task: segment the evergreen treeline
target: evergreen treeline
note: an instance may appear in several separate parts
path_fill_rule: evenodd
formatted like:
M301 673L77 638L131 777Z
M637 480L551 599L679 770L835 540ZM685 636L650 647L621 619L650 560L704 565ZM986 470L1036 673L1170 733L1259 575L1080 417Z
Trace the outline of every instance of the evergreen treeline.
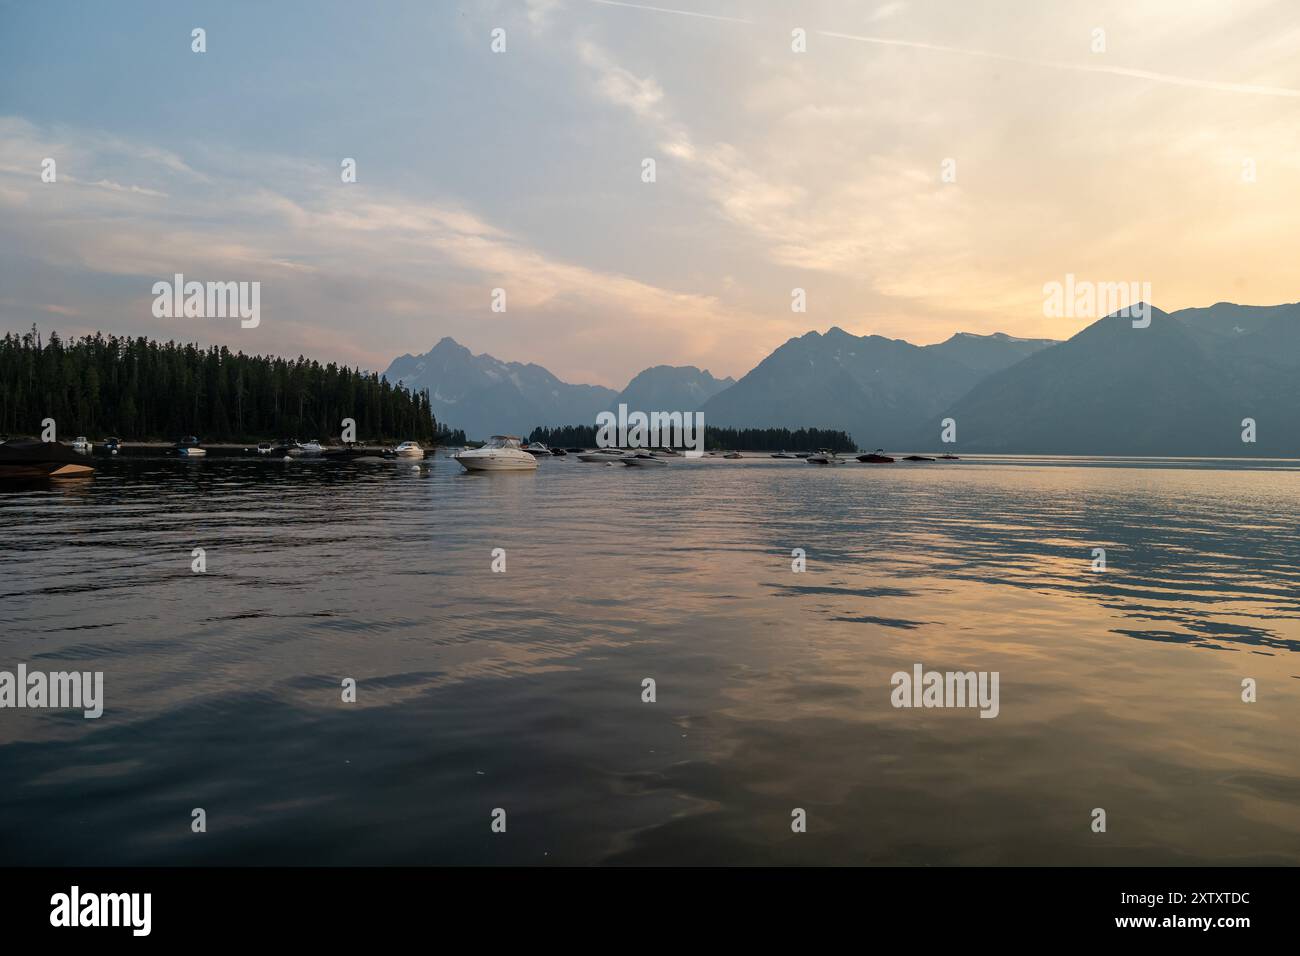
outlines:
M38 436L44 418L54 418L59 437L115 435L127 440L172 440L190 433L210 442L295 438L339 439L343 418L354 418L359 442L456 440L456 435L440 435L426 394L391 385L379 375L299 357L295 360L231 353L228 349L98 334L64 342L54 332L44 344L35 328L21 336L8 332L0 341L0 433Z
M802 428L793 431L785 428L722 428L705 425L705 450L794 451L813 451L829 449L839 452L856 451L856 445L845 431L813 428ZM597 425L571 425L534 428L528 437L528 441L540 441L552 447L596 447Z

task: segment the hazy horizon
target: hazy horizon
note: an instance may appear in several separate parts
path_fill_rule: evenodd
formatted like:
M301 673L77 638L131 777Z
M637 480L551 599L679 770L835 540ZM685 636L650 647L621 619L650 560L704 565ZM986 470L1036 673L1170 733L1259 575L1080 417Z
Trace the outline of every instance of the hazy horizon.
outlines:
M1284 2L1004 3L977 10L922 2L749 4L726 0L652 7L592 0L522 0L437 9L401 2L371 13L340 2L298 6L142 4L140 17L89 4L50 8L5 3L0 49L0 267L0 330L104 331L229 346L250 353L303 354L381 371L400 354L421 354L446 335L478 353L544 366L565 381L619 387L649 365L692 365L737 379L788 338L831 327L929 345L961 332L1066 340L1094 317L1046 318L1042 285L1073 275L1090 282L1150 282L1153 302L1166 312L1223 301L1267 305L1292 301L1286 249L1300 182L1293 100L1300 96L1299 24ZM150 286L179 272L199 281L261 281L263 321L257 330L214 319L154 319ZM357 182L340 182L342 159L356 159ZM491 291L507 290L507 312L490 311ZM206 29L206 53L191 52L194 27ZM794 288L806 290L807 312L790 311ZM41 181L43 159L57 160L57 181ZM656 159L656 182L642 182L642 159ZM793 52L791 30L806 30L806 52ZM506 30L506 51L492 53L493 29Z

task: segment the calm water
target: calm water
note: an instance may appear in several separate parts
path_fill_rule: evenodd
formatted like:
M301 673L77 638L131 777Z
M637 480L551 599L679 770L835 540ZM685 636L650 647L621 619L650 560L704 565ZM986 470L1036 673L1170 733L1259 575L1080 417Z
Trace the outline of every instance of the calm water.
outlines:
M76 711L0 710L0 863L144 863L614 863L1059 864L1300 863L1300 473L1290 465L1047 461L813 468L799 461L681 462L653 471L549 459L536 474L467 475L445 458L421 466L226 461L112 460L92 479L0 490L0 669L103 670L107 702L97 722ZM927 669L1000 671L1000 713L892 708L889 676L920 661ZM355 705L339 700L343 677L359 681ZM192 548L207 549L207 574L190 572ZM207 810L208 833L190 833L193 807ZM1092 808L1106 808L1108 833L1090 832ZM807 809L808 833L791 833L793 807ZM1109 571L1091 572L1092 547L1106 548ZM1240 701L1243 677L1258 681L1258 703ZM807 573L791 572L791 548L807 550ZM506 834L489 831L495 807L508 811ZM657 703L641 703L642 678L657 681ZM507 573L490 572L495 547L506 549Z

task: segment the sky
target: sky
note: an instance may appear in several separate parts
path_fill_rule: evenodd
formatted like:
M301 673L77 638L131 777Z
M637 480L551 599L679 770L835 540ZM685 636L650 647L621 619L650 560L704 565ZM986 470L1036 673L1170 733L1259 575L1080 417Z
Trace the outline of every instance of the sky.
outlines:
M1300 300L1296 238L1300 193L1300 5L1293 0L993 0L981 4L946 0L671 0L650 4L581 0L0 3L0 331L116 332L333 361L382 371L397 354L425 352L444 336L505 360L538 362L568 381L620 387L645 366L690 364L738 378L788 338L832 326L927 344L961 331L1066 339L1092 319L1046 315L1043 285L1066 280L1150 283L1152 301L1166 311L1224 301L1267 305ZM188 280L261 282L261 323L254 329L224 318L154 318L152 285L179 273ZM206 53L192 52L192 29L206 30ZM356 160L356 182L341 181L343 159ZM43 159L55 159L56 181L42 181ZM492 311L493 289L505 289L505 312ZM804 289L806 312L792 311L793 289ZM644 159L655 160L654 182L643 181ZM495 29L504 30L505 51L492 51Z

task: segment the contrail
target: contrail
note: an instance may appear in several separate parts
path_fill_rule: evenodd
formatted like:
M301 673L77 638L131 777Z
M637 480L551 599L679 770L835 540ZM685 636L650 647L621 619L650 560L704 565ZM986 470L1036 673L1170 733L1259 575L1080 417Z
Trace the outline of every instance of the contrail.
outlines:
M592 2L612 6L644 10L653 12L673 14L720 21L753 25L754 21L717 15L688 11L657 7L614 0L589 0Z
M1124 67L1086 64L1075 64L1026 58L1009 55L906 40L853 35L828 31L815 31L823 36L873 44L902 47L991 59L1046 68L1079 72L1098 73L1144 79L1173 85L1221 91L1296 98L1300 96L1300 90L1198 79Z
M1125 67L1090 64L1076 64L1043 60L915 41L848 34L839 32L816 30L818 35L864 43L948 53L971 57L997 60L1042 68L1111 75L1142 79L1171 85L1228 92L1291 98L1300 98L1300 90L1295 89L1205 80ZM712 14L666 8L614 0L588 0L598 4L750 25L755 25L755 21Z

